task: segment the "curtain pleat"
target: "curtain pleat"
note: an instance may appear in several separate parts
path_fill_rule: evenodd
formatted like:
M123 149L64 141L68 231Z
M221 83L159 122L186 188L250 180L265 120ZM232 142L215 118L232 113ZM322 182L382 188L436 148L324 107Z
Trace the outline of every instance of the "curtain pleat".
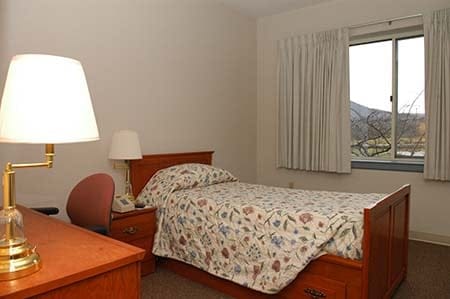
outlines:
M349 76L349 56L348 52L349 40L347 28L324 32L304 35L279 41L278 82L278 99L279 103L278 128L278 167L314 171L349 173L351 168L350 133Z
M445 9L434 12L424 20L425 42L425 59L426 77L425 88L426 116L426 134L427 132L425 159L424 176L426 179L446 181L450 181L450 9Z

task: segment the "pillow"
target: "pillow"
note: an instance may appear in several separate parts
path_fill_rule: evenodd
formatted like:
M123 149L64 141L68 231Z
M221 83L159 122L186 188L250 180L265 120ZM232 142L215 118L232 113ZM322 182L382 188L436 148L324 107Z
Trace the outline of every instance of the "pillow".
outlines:
M186 164L181 164L159 170L149 181L136 199L152 206L161 206L167 198L169 194L175 191L197 187L202 187L220 183L237 181L237 178L227 171L210 165L193 163Z

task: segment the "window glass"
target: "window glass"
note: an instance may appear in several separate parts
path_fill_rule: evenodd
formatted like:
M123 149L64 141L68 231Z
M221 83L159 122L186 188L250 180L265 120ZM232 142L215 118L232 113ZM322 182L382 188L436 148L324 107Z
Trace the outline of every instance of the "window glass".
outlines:
M423 159L424 155L425 133L424 80L424 37L396 38L351 46L349 51L350 57L350 90L351 112L351 144L352 158L360 160L368 160Z
M351 111L352 143L351 148L353 157L370 157L383 158L390 157L391 153L391 115L392 105L390 100L392 92L392 40L358 45L350 47L350 89Z
M398 52L398 94L397 117L397 157L413 158L424 157L425 135L424 79L424 37L411 38L398 40L397 50Z

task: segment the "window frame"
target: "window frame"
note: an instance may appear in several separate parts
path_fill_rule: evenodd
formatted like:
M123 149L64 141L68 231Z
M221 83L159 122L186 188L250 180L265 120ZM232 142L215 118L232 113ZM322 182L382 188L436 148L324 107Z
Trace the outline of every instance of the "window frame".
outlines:
M393 32L373 33L365 35L350 37L349 49L354 46L392 40L392 89L391 93L392 99L391 112L393 116L391 122L391 131L395 132L392 142L391 156L390 159L382 159L375 157L356 158L352 156L351 165L353 169L365 169L386 170L395 171L418 172L423 172L424 164L424 158L422 157L413 158L397 157L397 130L398 96L398 41L401 40L420 37L424 37L423 27L417 28L416 26L414 29L402 30L396 30Z

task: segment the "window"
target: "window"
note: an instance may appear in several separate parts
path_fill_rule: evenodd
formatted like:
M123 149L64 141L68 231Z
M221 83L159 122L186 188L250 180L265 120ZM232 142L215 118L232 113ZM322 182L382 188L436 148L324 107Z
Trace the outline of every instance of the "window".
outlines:
M424 36L398 35L373 41L355 44L350 47L350 83L352 155L353 160L372 162L377 161L399 162L405 164L423 163L425 139L424 68Z

